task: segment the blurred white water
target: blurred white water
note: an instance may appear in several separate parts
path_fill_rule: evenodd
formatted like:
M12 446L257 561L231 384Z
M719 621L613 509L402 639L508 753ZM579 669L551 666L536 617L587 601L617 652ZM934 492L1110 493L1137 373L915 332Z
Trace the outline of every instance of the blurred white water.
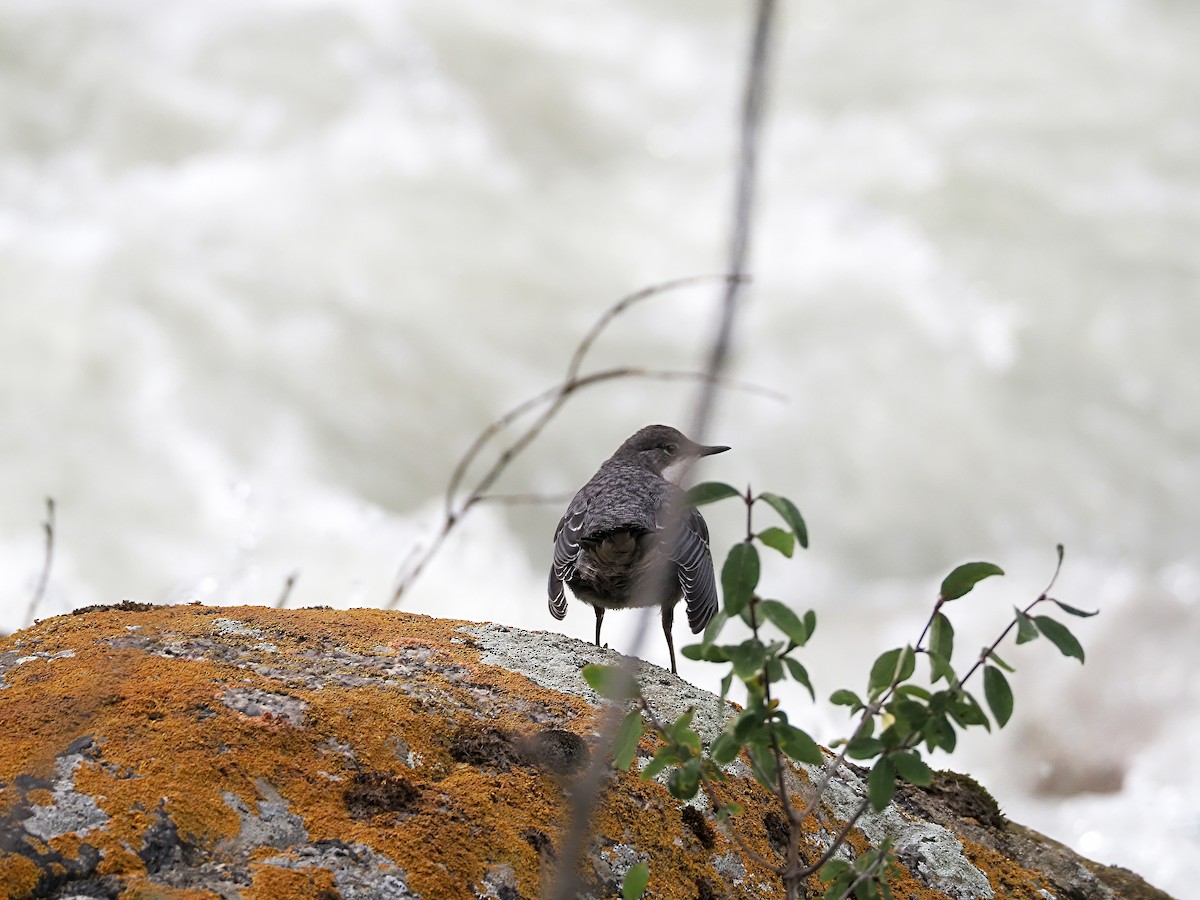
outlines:
M711 2L478 4L457 0L213 0L205 3L0 0L0 628L19 628L42 564L43 497L56 498L59 524L50 587L38 615L122 599L270 604L297 571L291 605L382 605L407 548L429 536L453 460L489 419L557 379L576 340L609 302L647 283L721 268L731 185L732 133L750 9ZM877 651L915 639L942 574L962 560L991 559L1009 571L955 605L961 654L981 644L1049 578L1056 540L1068 546L1059 597L1104 613L1075 627L1089 653L1084 669L1043 643L1012 650L1017 714L1001 735L973 741L947 764L974 771L1013 816L1102 861L1127 865L1178 897L1199 897L1189 870L1200 849L1200 778L1189 764L1200 744L1195 647L1200 640L1200 355L1200 9L1166 0L1022 1L995 10L943 0L901 7L876 0L790 5L777 44L751 293L739 324L735 377L784 390L788 403L726 393L711 438L735 446L701 474L789 494L809 518L813 549L766 572L770 593L818 613L821 627L807 660L821 694L861 683ZM542 591L558 508L476 510L406 600L406 609L551 629ZM570 492L638 425L685 421L691 387L640 382L584 393L507 476L503 489ZM711 324L716 291L695 289L657 299L617 323L597 348L596 363L694 365ZM825 741L842 733L839 712L793 698L797 713ZM708 516L718 546L737 538L739 513L714 506ZM592 612L575 604L561 630L589 638ZM632 616L608 617L610 645L631 646ZM706 667L684 663L685 678L716 685ZM666 660L655 633L645 653Z

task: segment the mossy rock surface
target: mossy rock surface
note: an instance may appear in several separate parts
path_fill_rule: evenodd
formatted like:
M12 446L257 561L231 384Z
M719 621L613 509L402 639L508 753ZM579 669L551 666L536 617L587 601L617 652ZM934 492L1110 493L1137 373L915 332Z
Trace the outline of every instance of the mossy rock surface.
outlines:
M578 672L583 665L617 655L562 636L375 610L232 608L122 604L49 619L0 641L0 897L117 898L124 900L227 898L537 898L555 869L558 835L602 709ZM1004 819L969 784L946 778L929 791L906 789L898 807L865 819L851 837L859 850L890 834L905 865L893 888L897 897L1165 898L1127 871L1105 868ZM628 867L648 861L654 898L779 897L782 892L768 870L743 853L728 828L766 859L778 858L778 816L768 796L736 766L727 791L746 811L730 825L717 824L704 803L681 806L660 784L613 772L587 849L585 897L616 897ZM697 727L708 740L721 728L718 699L646 664L639 676L663 717L697 707ZM847 771L812 826L810 854L815 854L863 789L859 777ZM803 796L810 773L798 768L792 786ZM656 743L647 735L638 752L648 759Z

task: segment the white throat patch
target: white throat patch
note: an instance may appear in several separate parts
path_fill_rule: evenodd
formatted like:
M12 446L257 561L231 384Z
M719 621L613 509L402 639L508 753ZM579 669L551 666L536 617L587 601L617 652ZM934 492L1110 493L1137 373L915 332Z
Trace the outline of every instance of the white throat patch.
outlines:
M678 486L686 475L696 460L694 458L684 457L670 463L663 469L661 474L663 478Z

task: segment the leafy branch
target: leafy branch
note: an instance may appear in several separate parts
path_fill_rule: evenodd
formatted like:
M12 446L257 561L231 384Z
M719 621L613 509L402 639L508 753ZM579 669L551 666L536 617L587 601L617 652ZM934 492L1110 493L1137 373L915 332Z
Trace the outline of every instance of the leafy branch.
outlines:
M942 582L934 606L915 643L881 653L871 666L864 697L848 689L835 690L829 700L859 716L848 737L833 743L840 751L829 762L810 735L791 724L772 691L772 685L790 679L816 697L808 672L796 656L814 634L817 619L811 610L801 616L781 602L757 594L761 568L758 544L791 558L796 545L806 548L809 534L794 503L776 494L744 492L717 482L694 487L688 497L694 505L737 497L745 506L746 537L730 549L721 573L724 604L699 643L682 648L686 658L731 666L721 681L722 706L735 677L746 690L746 703L707 748L691 727L692 711L671 722L661 722L638 691L631 694L637 703L621 723L614 761L621 770L629 768L646 725L661 743L640 777L653 779L667 772L666 785L673 796L686 801L704 788L728 833L742 850L779 878L789 899L803 896L803 881L816 874L825 886L824 898L891 898L887 883L894 861L887 842L852 861L840 857L849 834L868 810L882 811L893 799L898 781L926 787L934 777L920 751L955 750L958 730L992 725L980 702L965 687L982 667L984 698L999 728L1011 719L1014 695L1003 672L1013 670L995 651L1015 628L1019 645L1043 635L1065 655L1083 661L1083 648L1063 623L1048 616L1031 614L1038 604L1052 603L1071 616L1095 616L1050 597L1063 562L1063 548L1058 545L1056 569L1045 590L1012 617L993 642L985 646L960 678L953 669L954 631L944 607L968 594L980 581L1004 573L992 563L972 562L956 567ZM789 832L781 862L771 862L752 849L731 820L742 810L735 804L717 802L728 770L742 756L755 779L778 803ZM849 759L873 761L861 802L814 860L803 859L803 824L817 814L829 787ZM803 804L796 804L788 778L796 763L825 767ZM588 666L583 675L600 694L616 699L631 697L627 683L617 689L611 667ZM750 628L750 637L736 644L717 643L723 627L737 617ZM783 523L755 531L752 512L760 501L773 509ZM920 654L929 658L929 689L912 682Z

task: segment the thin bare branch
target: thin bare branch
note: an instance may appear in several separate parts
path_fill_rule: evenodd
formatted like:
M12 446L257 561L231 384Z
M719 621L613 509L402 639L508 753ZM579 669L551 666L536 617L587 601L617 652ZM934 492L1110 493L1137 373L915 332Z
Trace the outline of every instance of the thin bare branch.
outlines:
M37 583L31 596L26 615L26 626L32 625L35 619L36 611L44 597L48 584L52 565L55 536L55 500L51 497L46 498L47 517L43 525L45 544L43 567Z
M522 416L545 403L551 403L551 407L543 414L543 420L549 420L569 394L578 388L579 374L585 356L602 332L613 320L632 306L649 298L677 289L704 283L730 280L728 275L700 275L676 279L649 286L624 297L611 306L603 313L577 346L568 365L564 379L557 385L524 401L488 425L475 439L459 461L448 482L445 497L445 508L448 516L452 513L455 498L459 492L467 471L479 454L493 438Z
M768 59L776 5L775 0L757 0L753 35L740 116L739 148L728 272L718 323L712 340L706 371L717 377L724 371L733 339L733 328L743 285L747 279L746 268L752 230L757 168L758 148L760 143L768 72ZM715 400L715 391L707 389L700 391L692 418L694 439L703 440Z
M299 576L299 571L297 570L292 572L287 576L283 587L281 593L274 606L278 609L285 608L292 590Z
M476 498L475 503L491 503L501 505L521 505L564 504L570 501L573 495L568 493L545 494L531 493L516 493L514 494L485 494Z

